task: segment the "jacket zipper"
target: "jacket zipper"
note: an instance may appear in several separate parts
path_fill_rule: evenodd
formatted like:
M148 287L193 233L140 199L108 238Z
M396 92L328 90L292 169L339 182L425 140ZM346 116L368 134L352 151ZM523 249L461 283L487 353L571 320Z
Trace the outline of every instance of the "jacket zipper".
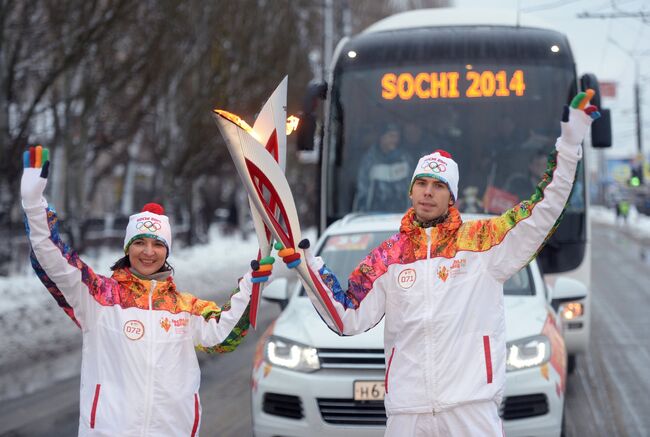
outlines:
M388 379L391 366L393 358L395 351L395 347L393 347L391 351L391 354L389 359L387 368L385 376L385 393L388 394Z
M433 366L433 343L431 338L431 334L433 331L433 319L429 317L427 329L425 331L427 341L426 344L426 352L425 352L427 359L425 364L426 387L425 387L430 405L433 405L432 392L434 383L435 385ZM433 288L432 286L431 271L433 267L431 257L432 234L433 234L434 227L428 227L425 232L427 237L427 256L426 269L425 302L427 314L433 314L433 310L431 302L432 298L429 291Z
M153 355L154 351L153 342L154 338L153 337L153 317L152 300L153 292L157 283L155 280L152 280L149 292L148 301L149 306L148 315L149 336L147 349L148 363L151 367L152 370L147 372L146 379L146 394L145 417L142 436L147 435L151 417L151 408L153 393L152 394L153 386Z
M101 384L96 384L96 387L92 405L90 419L90 428L94 430L95 426L96 412L99 398L101 386Z

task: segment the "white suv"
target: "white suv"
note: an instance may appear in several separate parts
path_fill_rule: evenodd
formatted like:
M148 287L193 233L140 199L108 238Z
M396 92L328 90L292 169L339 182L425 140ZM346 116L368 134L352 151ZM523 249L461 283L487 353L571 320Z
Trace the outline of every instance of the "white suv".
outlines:
M383 321L369 331L357 336L340 337L329 329L317 313L300 285L289 288L285 279L277 279L264 289L264 297L280 303L285 309L259 340L252 376L252 409L254 434L258 437L285 436L383 436L386 419L383 403L385 362L383 347ZM567 355L557 314L550 305L551 298L536 263L532 262L504 285L508 349L506 388L501 410L507 435L560 436L563 425L564 397L567 375L566 369ZM312 248L337 275L345 289L350 272L371 250L398 230L401 215L350 215L330 226ZM552 292L558 301L585 298L586 288L576 281L560 278ZM467 216L463 219L485 218L477 216Z

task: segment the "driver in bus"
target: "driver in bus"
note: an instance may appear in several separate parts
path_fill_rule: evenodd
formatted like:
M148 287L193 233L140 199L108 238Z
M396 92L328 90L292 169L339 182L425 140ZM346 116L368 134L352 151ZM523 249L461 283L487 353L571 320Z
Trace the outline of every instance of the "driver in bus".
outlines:
M384 339L385 361L385 405L388 418L385 436L503 436L503 423L497 412L503 396L506 368L506 344L503 284L534 257L555 229L571 191L577 166L582 156L582 141L593 120L600 116L595 106L587 105L594 91L588 90L577 95L563 113L561 131L535 194L497 217L464 222L455 206L458 193L459 169L451 155L441 149L422 157L413 171L409 184L404 185L412 204L403 217L399 232L374 249L350 275L346 292L320 257L316 258L305 250L305 257L312 270L319 272L319 278L344 325L342 335L355 335L369 330L385 317ZM315 296L309 295L314 305L332 330L337 331ZM303 240L299 246L306 250L309 241Z
M389 212L402 211L408 204L408 199L403 188L406 183L408 183L410 170L414 162L410 154L404 148L399 147L401 137L399 127L395 124L390 123L385 126L377 144L372 145L366 154L362 158L357 180L353 211Z

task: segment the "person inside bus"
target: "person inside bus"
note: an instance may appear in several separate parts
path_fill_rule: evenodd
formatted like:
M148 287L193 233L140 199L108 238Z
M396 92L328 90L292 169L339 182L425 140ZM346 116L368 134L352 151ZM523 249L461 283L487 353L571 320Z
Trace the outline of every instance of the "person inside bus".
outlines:
M582 141L593 120L600 116L595 106L587 105L594 92L590 90L577 95L563 113L560 135L548 160L547 170L538 185L541 194L518 204L499 217L463 222L455 205L458 194L459 172L457 164L449 153L439 150L422 157L413 171L410 184L405 185L412 205L403 216L399 232L370 252L349 277L347 290L343 289L335 275L320 258L309 253L307 240L299 242L310 269L316 273L343 325L342 335L356 335L371 329L384 318L385 382L385 406L388 419L385 436L503 436L503 427L497 410L503 398L506 370L506 344L503 284L535 256L553 231L571 191L577 166L582 156ZM332 330L338 332L328 312L312 294L308 294L317 311Z
M251 262L251 269L240 279L228 302L220 307L214 302L200 299L177 289L168 259L172 249L172 229L161 205L152 203L129 217L122 248L124 255L110 268L113 272L110 277L98 274L80 258L78 254L61 240L56 213L43 196L47 181L50 163L47 151L39 146L26 151L23 160L24 169L21 181L21 196L32 265L37 275L58 304L80 329L83 339L80 403L79 436L97 435L108 436L147 435L198 435L201 419L201 406L199 396L200 374L196 350L212 353L231 352L240 344L249 327L249 302L254 282L265 282L271 274L273 257Z
M538 184L546 170L548 150L542 148L538 148L532 152L534 153L526 160L522 162L527 162L526 173L516 173L511 175L506 181L503 188L508 192L517 196L519 200L527 199L532 196L536 189Z
M410 168L412 168L413 160L410 153L400 146L401 137L399 128L396 124L388 123L384 128L377 143L371 146L361 160L356 181L356 193L353 207L354 211L394 212L402 210L408 203L408 199L403 187L408 181Z
M399 146L407 150L411 153L417 154L419 155L421 150L425 147L427 143L424 137L424 131L419 123L411 120L404 122L404 131L403 140Z

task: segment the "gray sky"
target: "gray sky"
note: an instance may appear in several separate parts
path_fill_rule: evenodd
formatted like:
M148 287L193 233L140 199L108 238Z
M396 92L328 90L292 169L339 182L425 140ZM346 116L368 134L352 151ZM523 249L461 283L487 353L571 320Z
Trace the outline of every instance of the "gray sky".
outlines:
M634 54L639 63L644 138L643 143L644 155L649 156L650 150L650 18L645 22L640 18L582 19L576 17L580 12L603 13L622 11L629 12L644 12L650 15L650 0L471 0L454 0L456 7L519 9L548 22L555 28L568 36L576 62L579 75L589 72L596 74L600 81L614 81L618 83L616 99L605 99L602 104L612 110L613 135L614 145L607 153L608 156L633 156L637 151L636 141L633 91L634 79L634 60L624 50Z

